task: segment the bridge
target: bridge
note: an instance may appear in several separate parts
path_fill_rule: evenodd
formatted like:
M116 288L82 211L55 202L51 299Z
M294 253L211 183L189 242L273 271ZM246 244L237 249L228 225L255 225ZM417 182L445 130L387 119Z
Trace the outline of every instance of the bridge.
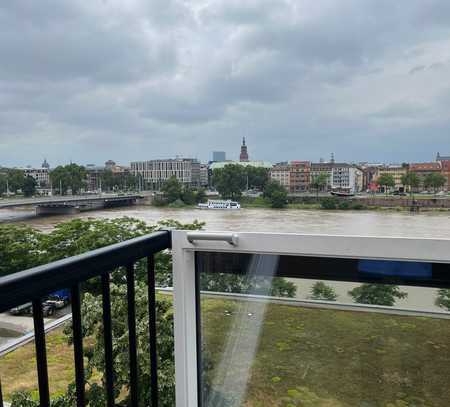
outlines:
M144 195L134 194L121 195L113 194L107 194L109 195L75 196L41 197L37 198L12 199L0 200L0 209L24 207L34 207L36 211L36 215L56 215L73 214L82 211L121 206L129 206L135 204L139 199L143 199Z

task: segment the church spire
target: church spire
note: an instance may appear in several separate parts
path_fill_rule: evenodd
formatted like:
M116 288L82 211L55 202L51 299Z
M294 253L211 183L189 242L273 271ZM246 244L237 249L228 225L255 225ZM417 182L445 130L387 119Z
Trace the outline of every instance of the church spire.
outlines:
M246 144L245 137L243 137L241 148L240 156L240 160L241 162L245 162L249 161L248 153Z

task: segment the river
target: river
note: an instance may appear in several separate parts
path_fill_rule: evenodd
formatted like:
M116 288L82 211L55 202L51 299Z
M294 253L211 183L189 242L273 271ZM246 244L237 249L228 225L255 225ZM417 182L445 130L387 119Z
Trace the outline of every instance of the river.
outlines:
M43 231L51 230L57 224L75 218L94 218L101 219L127 216L136 218L152 224L164 219L174 219L185 223L189 223L196 219L206 223L205 229L213 231L255 231L344 235L377 236L401 236L405 237L450 238L450 212L426 212L417 214L406 212L382 211L333 211L288 209L284 210L264 209L242 209L238 211L205 210L191 209L176 209L160 208L149 206L135 206L129 207L95 211L66 216L42 217L35 217L33 211L25 210L0 210L0 222L15 222L24 223Z

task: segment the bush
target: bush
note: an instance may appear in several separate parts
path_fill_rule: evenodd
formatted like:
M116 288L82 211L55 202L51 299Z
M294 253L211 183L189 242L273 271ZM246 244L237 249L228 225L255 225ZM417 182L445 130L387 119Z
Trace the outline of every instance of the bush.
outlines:
M340 202L339 201L338 208L338 209L343 210L347 210L351 208L350 202L346 201L348 200L344 200Z
M363 210L368 208L363 204L359 203L358 203L354 203L351 207L351 209L356 210Z
M338 199L334 197L326 197L328 198L323 198L320 202L321 207L322 209L331 210L336 209L338 204Z
M318 281L312 286L311 291L311 299L317 300L336 301L337 297L337 295L334 289L330 286L321 281Z
M177 201L172 202L167 206L170 208L182 208L186 206L185 202L184 202L180 199L175 200Z

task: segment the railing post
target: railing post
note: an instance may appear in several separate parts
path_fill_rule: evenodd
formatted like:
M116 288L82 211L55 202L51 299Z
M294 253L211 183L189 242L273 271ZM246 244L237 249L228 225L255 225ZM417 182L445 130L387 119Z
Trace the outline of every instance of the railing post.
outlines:
M157 357L157 341L156 320L157 316L156 311L156 302L155 279L155 264L154 255L147 257L148 294L148 302L149 324L149 341L150 361L151 395L151 407L158 407L158 373L157 368L158 364Z
M71 288L72 323L73 331L74 357L77 401L77 407L85 407L85 387L84 372L83 349L83 337L81 315L80 290L79 285L77 284Z
M127 288L127 304L128 322L129 344L129 355L130 377L130 391L131 407L138 407L138 375L137 352L136 323L135 298L134 273L134 268L133 264L129 264L126 268Z
M193 251L182 250L182 245L186 236L184 232L172 231L172 238L174 301L175 368L176 396L176 405L183 407L198 407L198 401L200 397L198 393L197 345L196 292L195 263L195 255Z
M45 334L43 312L41 300L33 300L32 304L33 312L34 327L35 339L36 357L38 376L38 381L40 405L42 407L48 407L50 404L48 375L46 351Z
M105 365L105 381L106 387L107 407L114 407L115 402L113 369L112 338L111 304L110 297L109 274L107 272L101 276L102 292L103 319L104 339Z

